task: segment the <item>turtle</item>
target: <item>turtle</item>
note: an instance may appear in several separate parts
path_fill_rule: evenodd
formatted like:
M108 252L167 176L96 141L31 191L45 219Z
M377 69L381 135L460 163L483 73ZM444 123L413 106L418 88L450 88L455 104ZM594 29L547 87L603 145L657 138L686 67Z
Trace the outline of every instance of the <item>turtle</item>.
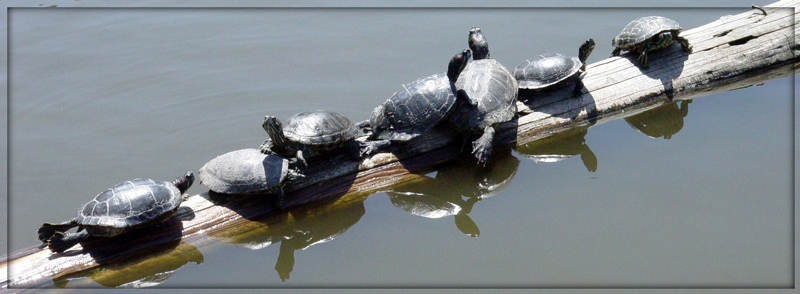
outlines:
M573 96L579 96L584 86L579 76L587 69L585 63L595 46L595 41L590 38L581 45L578 52L578 57L568 56L556 53L549 53L536 56L528 59L516 66L513 73L520 90L532 90L536 91L549 88L556 88L565 86L571 83L575 84L573 92Z
M171 182L139 178L118 184L96 195L93 200L81 206L74 219L60 224L45 223L38 229L38 238L47 245L51 251L61 253L90 236L103 237L113 237L128 231L142 228L165 221L173 216L183 199L182 195L192 184L194 180L194 174L190 171L183 176ZM77 233L66 233L70 228L78 226Z
M261 152L267 154L278 154L297 162L301 168L307 167L307 158L311 158L322 153L332 152L343 147L347 147L349 155L356 159L360 157L360 146L355 140L359 130L348 118L336 112L320 110L297 113L287 119L285 124L273 116L265 116L262 126L270 137L260 147Z
M489 58L488 44L480 28L472 27L469 34L469 46L473 54L473 61L468 64L459 76L455 84L457 91L457 103L449 119L457 129L466 134L483 133L480 137L472 143L472 153L478 160L479 164L484 164L490 157L495 131L494 127L502 122L511 121L516 115L516 104L518 92L517 81L509 71L497 61Z
M449 63L447 72L443 72L420 78L410 83L403 85L403 89L394 93L389 99L374 109L369 120L357 124L360 128L369 130L369 134L366 149L361 151L367 154L389 145L393 142L406 142L424 133L441 121L451 113L456 102L455 87L455 82L471 57L471 52L468 48L452 57Z
M247 148L229 152L218 156L204 164L199 171L200 182L215 193L224 194L256 194L260 193L267 194L272 193L276 194L276 206L281 209L283 205L283 188L286 184L294 182L304 177L291 162L288 158L275 154L265 154L254 148Z
M682 29L676 21L665 17L657 16L648 16L633 20L612 40L612 44L615 48L610 56L618 56L624 50L639 54L638 60L640 68L645 69L649 68L647 53L651 51L666 48L675 43L679 43L684 51L688 52L692 52L692 47L687 39L678 35Z

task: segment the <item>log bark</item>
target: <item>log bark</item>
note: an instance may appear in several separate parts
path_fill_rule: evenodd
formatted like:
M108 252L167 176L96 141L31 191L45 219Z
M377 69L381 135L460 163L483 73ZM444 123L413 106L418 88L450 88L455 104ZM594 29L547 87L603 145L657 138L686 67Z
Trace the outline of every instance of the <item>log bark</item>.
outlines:
M230 199L206 193L189 197L183 204L177 217L164 225L142 232L133 232L110 241L97 239L86 241L59 255L36 247L9 254L0 261L0 288L43 287L64 282L71 277L88 276L116 285L120 275L128 275L137 268L151 268L154 261L174 260L170 264L179 267L188 261L201 262L192 249L212 243L210 235L236 239L253 231L282 227L299 219L349 207L364 200L368 195L397 184L420 178L420 174L438 164L460 156L462 138L444 129L435 129L429 133L390 151L377 154L360 162L355 162L344 156L338 156L312 166L303 182L286 188L286 212L274 211L262 195ZM677 45L650 55L650 69L642 70L635 66L636 57L630 54L613 57L588 65L583 81L585 88L580 97L572 97L570 88L545 93L530 102L518 102L518 119L498 126L495 145L524 144L636 114L676 100L692 99L709 94L728 91L760 84L766 81L794 75L798 63L796 39L797 11L800 1L783 0L764 7L767 15L755 9L731 16L725 16L716 21L681 33L694 47L691 53L684 52ZM166 265L163 271L169 271L171 267Z

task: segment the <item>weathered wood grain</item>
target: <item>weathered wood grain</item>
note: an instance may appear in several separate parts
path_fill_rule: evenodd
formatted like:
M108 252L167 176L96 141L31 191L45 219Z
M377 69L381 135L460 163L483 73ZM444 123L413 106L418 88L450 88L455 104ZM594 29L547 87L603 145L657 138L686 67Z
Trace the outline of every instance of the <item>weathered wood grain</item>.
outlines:
M304 182L286 188L288 212L274 212L263 197L253 196L230 199L206 193L193 196L183 203L179 216L166 224L147 232L134 232L113 240L89 240L62 254L54 254L46 250L31 248L10 254L0 261L0 288L24 288L50 286L52 282L83 275L100 276L111 285L116 285L115 275L125 274L136 268L145 268L155 259L185 260L182 256L194 256L191 249L209 244L210 236L237 236L256 229L278 225L299 213L312 214L348 206L392 185L419 178L419 174L437 164L459 157L462 138L442 130L435 130L389 152L377 154L361 162L354 162L342 155L312 166ZM650 55L650 69L643 71L634 65L635 57L629 54L609 58L589 65L583 80L586 88L582 96L572 98L570 88L547 93L529 103L518 102L519 119L499 126L495 144L522 144L636 114L674 100L692 99L702 96L756 85L768 80L794 75L798 64L795 25L800 1L780 1L765 7L768 16L755 9L731 16L725 16L712 23L682 32L694 47L692 54L683 52L678 45Z

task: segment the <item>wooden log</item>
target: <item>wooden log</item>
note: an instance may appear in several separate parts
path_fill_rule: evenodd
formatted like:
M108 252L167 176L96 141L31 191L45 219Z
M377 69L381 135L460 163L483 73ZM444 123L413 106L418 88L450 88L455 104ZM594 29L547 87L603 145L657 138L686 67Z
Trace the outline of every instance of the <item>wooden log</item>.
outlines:
M207 193L192 196L183 203L178 217L163 225L144 232L133 232L111 240L91 239L59 255L36 247L9 254L0 261L0 288L25 288L49 286L52 280L57 286L71 277L85 276L96 277L109 285L124 283L118 278L137 268L150 268L154 261L173 260L164 270L184 264L186 260L199 262L191 249L213 243L208 236L235 238L252 231L279 228L298 218L352 206L371 194L396 184L421 178L419 174L438 164L460 156L462 138L444 129L435 130L402 146L357 162L342 156L332 158L311 167L304 182L287 187L287 212L274 211L262 195L234 198L226 198ZM794 75L798 63L795 27L800 0L783 0L765 7L767 15L755 9L731 16L725 16L711 23L682 33L695 48L691 54L683 52L678 45L650 55L650 70L641 70L635 66L636 57L628 53L589 64L583 80L585 88L582 96L572 98L570 88L545 93L528 103L518 102L519 119L499 125L495 145L524 144L636 114L675 100L691 99L710 94L752 86L774 79Z

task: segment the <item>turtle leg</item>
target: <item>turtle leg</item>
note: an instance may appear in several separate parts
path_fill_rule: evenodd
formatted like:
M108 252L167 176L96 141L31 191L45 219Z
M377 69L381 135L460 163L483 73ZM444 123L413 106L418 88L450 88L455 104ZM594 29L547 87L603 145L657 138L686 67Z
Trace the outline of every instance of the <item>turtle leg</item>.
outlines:
M289 168L286 176L285 181L289 183L296 182L306 177L305 176L305 175L301 173L301 172L293 168Z
M621 50L623 49L620 48L615 48L612 52L611 57L615 56L619 56L621 54Z
M648 61L647 52L649 48L649 45L643 49L639 57L638 56L639 66L642 69L649 69L649 65Z
M586 61L594 49L595 48L595 44L594 40L591 38L587 40L579 47L578 57L582 64L580 69L581 71L585 71L586 63Z
M47 241L49 249L54 252L60 253L63 252L77 244L82 240L89 237L89 232L85 230L77 233L66 233L58 231L53 234Z
M282 210L284 209L284 195L283 186L279 185L276 190L275 195L276 199L274 204L277 209Z
M301 169L305 170L308 166L308 164L305 158L304 157L303 152L302 150L298 150L296 154L297 164L300 168Z
M351 147L351 156L356 156L353 158L359 159L365 156L373 154L377 152L382 149L388 148L391 144L391 140L372 140L364 142L358 142L354 140L354 147Z
M267 138L261 145L259 148L260 152L266 154L276 154L272 150L273 145L273 141L269 138Z
M494 137L495 131L492 126L487 126L484 130L484 132L482 136L473 142L473 149L472 153L479 161L479 162L484 164L489 159L492 149L492 144Z
M584 85L581 79L579 74L576 74L573 79L574 79L574 82L575 86L573 90L573 97L577 97L581 95L582 94L582 90L584 87Z
M692 46L688 41L686 38L678 36L678 33L674 32L671 34L673 35L673 39L677 41L681 45L682 49L686 52L692 52L693 47Z
M39 228L38 233L38 239L43 242L47 242L56 232L65 232L73 227L78 226L74 219L69 221L65 222L59 224L45 223Z

